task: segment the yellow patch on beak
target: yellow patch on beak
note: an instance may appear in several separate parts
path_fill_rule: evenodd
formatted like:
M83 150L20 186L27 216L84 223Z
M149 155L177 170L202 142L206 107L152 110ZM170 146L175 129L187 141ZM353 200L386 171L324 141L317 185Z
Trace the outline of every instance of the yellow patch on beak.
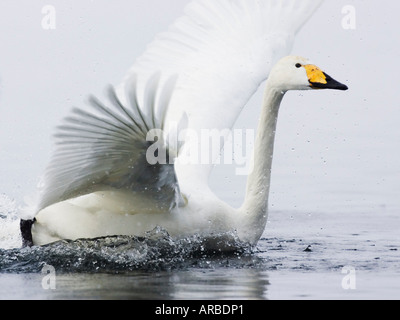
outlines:
M327 81L326 76L317 66L313 65L304 65L303 67L305 68L308 76L309 81L311 84L312 86L312 83L327 84Z

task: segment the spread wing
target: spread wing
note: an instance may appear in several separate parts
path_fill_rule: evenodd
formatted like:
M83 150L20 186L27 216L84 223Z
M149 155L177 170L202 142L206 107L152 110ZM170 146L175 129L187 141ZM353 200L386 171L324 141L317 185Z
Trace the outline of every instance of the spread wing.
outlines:
M198 133L203 129L221 130L232 127L241 111L262 82L266 79L273 64L291 51L295 35L321 4L321 0L194 0L186 7L184 15L175 21L167 32L160 34L137 60L116 92L109 90L109 108L93 97L90 102L96 113L75 109L72 116L58 129L58 147L45 175L44 184L39 210L53 203L99 190L122 189L148 197L161 206L170 208L180 203L180 195L177 177L181 188L207 188L207 181L212 165L206 164L184 164L150 165L144 157L150 143L144 138L149 129L173 126L186 116L188 129ZM169 144L163 143L168 159L179 150L179 139L172 137ZM202 149L194 139L184 143L181 152L186 155ZM172 75L179 75L173 90L170 79ZM219 150L210 150L211 155L218 154ZM159 71L160 77L153 77ZM155 96L163 96L162 100ZM166 105L169 99L168 111Z
M108 89L108 105L104 104L95 97L90 98L89 103L93 110L74 109L71 116L65 119L65 124L58 127L57 140L57 149L45 173L41 200L39 210L58 202L97 191L114 190L130 191L137 196L146 197L161 210L168 210L181 203L181 197L174 169L173 159L174 155L169 150L163 130L165 113L172 94L176 78L169 79L161 88L159 84L159 75L152 76L146 85L143 102L139 101L136 91L136 83L135 79L130 83L126 99L129 103L129 107L124 106L117 96L113 88Z
M268 75L271 68L281 58L289 54L296 34L323 1L320 0L194 0L186 7L184 15L175 21L166 32L160 34L148 47L144 54L139 57L126 76L128 82L132 74L139 74L139 80L145 79L159 69L166 78L171 74L180 74L167 116L167 122L178 122L184 112L188 117L188 127L199 134L202 129L220 130L232 128L238 116L248 101ZM201 189L206 185L212 165L177 165L178 175L181 184L188 182L188 186L199 185ZM185 154L202 150L196 141L184 144ZM218 155L220 150L210 150L211 155Z

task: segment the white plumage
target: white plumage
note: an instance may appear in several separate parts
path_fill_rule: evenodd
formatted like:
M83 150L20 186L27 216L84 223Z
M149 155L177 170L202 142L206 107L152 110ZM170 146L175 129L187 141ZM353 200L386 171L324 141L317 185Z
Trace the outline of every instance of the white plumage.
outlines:
M58 147L45 175L43 192L37 209L37 222L33 225L34 244L42 244L61 239L91 238L100 236L118 234L141 235L157 226L163 227L172 235L236 231L243 241L255 244L264 229L267 215L266 210L269 186L269 172L260 205L252 214L248 206L236 210L219 200L210 190L207 183L211 168L210 164L172 164L164 166L149 166L143 155L146 151L145 133L152 129L162 129L169 134L169 128L175 125L181 130L187 128L200 134L200 130L231 128L244 106L268 75L273 65L291 50L295 35L322 2L315 0L194 0L186 7L184 16L175 21L168 31L159 35L129 71L122 84L115 91L109 90L109 103L91 100L95 110L77 109L59 130ZM167 134L164 138L164 146L168 155L187 154L199 148L198 141L172 145L177 139L168 139ZM272 152L273 141L268 141L268 152ZM272 122L267 130L274 130Z

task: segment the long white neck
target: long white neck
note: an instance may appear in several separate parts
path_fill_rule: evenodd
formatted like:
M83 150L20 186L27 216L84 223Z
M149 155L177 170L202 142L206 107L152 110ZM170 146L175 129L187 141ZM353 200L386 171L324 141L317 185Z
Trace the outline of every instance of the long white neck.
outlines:
M262 110L259 122L257 136L255 142L253 161L254 167L247 180L247 190L244 205L240 208L241 226L237 229L241 233L241 237L253 244L257 242L261 236L265 228L268 215L268 199L270 186L271 170L277 121L280 105L285 93L277 89L267 81Z

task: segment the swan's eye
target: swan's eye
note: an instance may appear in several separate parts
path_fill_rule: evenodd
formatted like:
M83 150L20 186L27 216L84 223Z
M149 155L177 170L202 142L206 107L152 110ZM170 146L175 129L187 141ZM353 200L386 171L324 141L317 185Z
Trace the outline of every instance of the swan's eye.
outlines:
M299 63L298 62L295 66L297 67L295 68L299 68L303 66Z

